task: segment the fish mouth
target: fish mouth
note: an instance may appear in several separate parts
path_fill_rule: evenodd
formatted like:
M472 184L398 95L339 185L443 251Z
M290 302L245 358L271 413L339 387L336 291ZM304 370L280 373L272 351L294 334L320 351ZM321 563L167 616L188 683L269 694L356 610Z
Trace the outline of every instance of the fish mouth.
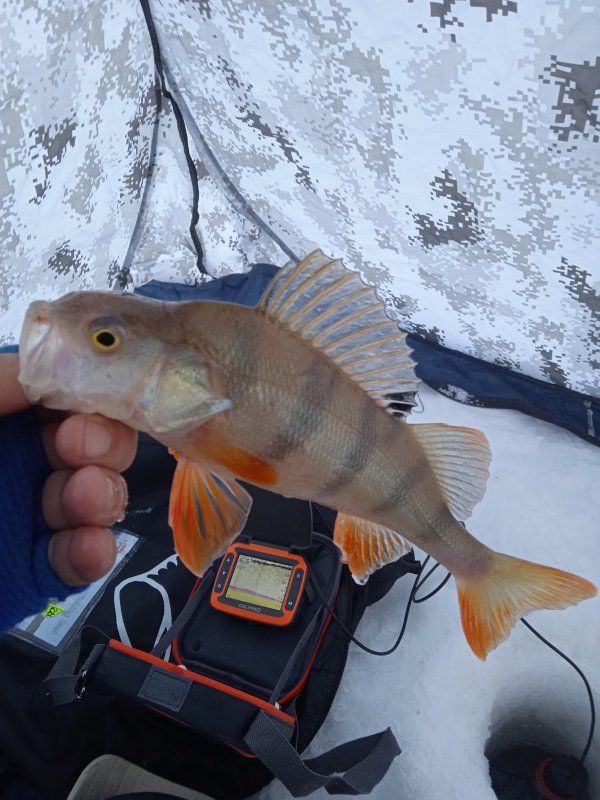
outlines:
M65 383L65 348L60 346L59 338L52 323L50 303L43 301L36 301L29 306L22 328L19 345L19 361L20 365L19 380L29 401L34 404L58 394L60 389ZM57 375L58 371L61 375L60 381Z
M60 309L55 307L54 303L45 301L35 301L28 308L24 319L19 344L19 381L28 400L33 404L40 404L49 409L87 413L102 413L116 419L130 420L135 410L135 399L127 395L121 398L113 391L108 378L102 373L101 385L94 381L94 373L89 354L78 345L77 331L71 331L60 322Z

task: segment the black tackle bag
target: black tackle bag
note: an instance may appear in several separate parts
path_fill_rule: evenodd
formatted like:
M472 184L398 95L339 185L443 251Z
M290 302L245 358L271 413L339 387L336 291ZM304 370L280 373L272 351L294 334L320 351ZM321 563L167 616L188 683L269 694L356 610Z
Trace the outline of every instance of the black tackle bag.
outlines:
M5 782L18 775L37 787L48 800L64 800L85 766L103 753L118 755L160 776L222 800L241 800L255 793L277 776L295 796L304 796L324 785L331 794L367 794L383 775L400 750L390 729L340 746L306 762L300 758L327 715L342 676L349 645L348 636L325 608L325 602L350 631L354 631L366 607L379 600L402 574L419 571L412 554L376 572L365 586L357 586L341 562L330 535L335 513L315 506L314 520L308 504L246 487L255 497L249 521L261 531L277 530L275 539L295 534L312 519L308 539L302 553L312 573L295 623L281 630L214 611L208 600L218 562L200 582L176 558L167 521L170 486L175 463L167 450L142 434L137 459L126 475L130 492L129 508L119 535L120 564L100 589L76 596L75 612L51 602L45 612L0 640L0 762Z

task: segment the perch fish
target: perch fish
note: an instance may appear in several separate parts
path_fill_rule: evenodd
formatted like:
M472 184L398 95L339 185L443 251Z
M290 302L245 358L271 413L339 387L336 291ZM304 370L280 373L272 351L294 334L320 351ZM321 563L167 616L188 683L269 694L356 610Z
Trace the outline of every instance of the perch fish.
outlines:
M242 530L252 500L237 478L285 495L314 501L339 510L333 536L356 581L363 582L378 568L401 557L413 544L430 554L453 574L457 585L463 630L474 653L482 659L507 636L519 617L539 608L561 608L597 594L592 583L569 573L495 552L472 536L459 522L466 520L484 493L490 459L487 440L478 430L441 424L414 424L398 417L398 406L389 396L403 396L407 413L418 386L405 336L385 313L384 305L358 275L316 251L299 263L280 269L255 308L214 301L167 303L126 294L76 291L52 302L36 301L27 310L20 343L20 380L30 401L50 408L101 413L149 434L179 454L171 492L169 519L179 557L199 576Z

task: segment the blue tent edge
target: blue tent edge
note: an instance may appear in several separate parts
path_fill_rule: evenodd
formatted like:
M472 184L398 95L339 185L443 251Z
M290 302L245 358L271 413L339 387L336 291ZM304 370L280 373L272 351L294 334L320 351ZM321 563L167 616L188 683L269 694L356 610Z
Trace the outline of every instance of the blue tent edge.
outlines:
M418 376L431 387L454 400L475 406L516 410L561 427L596 445L600 445L600 403L597 399L558 385L535 379L408 334L407 341L413 349L413 356L417 362L416 371Z

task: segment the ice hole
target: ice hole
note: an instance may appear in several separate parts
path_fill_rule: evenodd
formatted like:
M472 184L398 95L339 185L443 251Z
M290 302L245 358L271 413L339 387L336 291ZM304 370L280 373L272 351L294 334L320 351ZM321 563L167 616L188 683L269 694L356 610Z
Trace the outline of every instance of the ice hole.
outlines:
M544 678L535 686L520 686L511 697L498 697L492 710L490 732L484 751L487 759L493 763L494 756L520 744L533 752L535 747L554 755L566 754L580 758L586 742L590 727L590 705L582 682L573 671L573 680L549 681ZM600 796L600 749L593 744L584 763L589 778L588 795L591 799ZM532 674L532 685L536 681Z

